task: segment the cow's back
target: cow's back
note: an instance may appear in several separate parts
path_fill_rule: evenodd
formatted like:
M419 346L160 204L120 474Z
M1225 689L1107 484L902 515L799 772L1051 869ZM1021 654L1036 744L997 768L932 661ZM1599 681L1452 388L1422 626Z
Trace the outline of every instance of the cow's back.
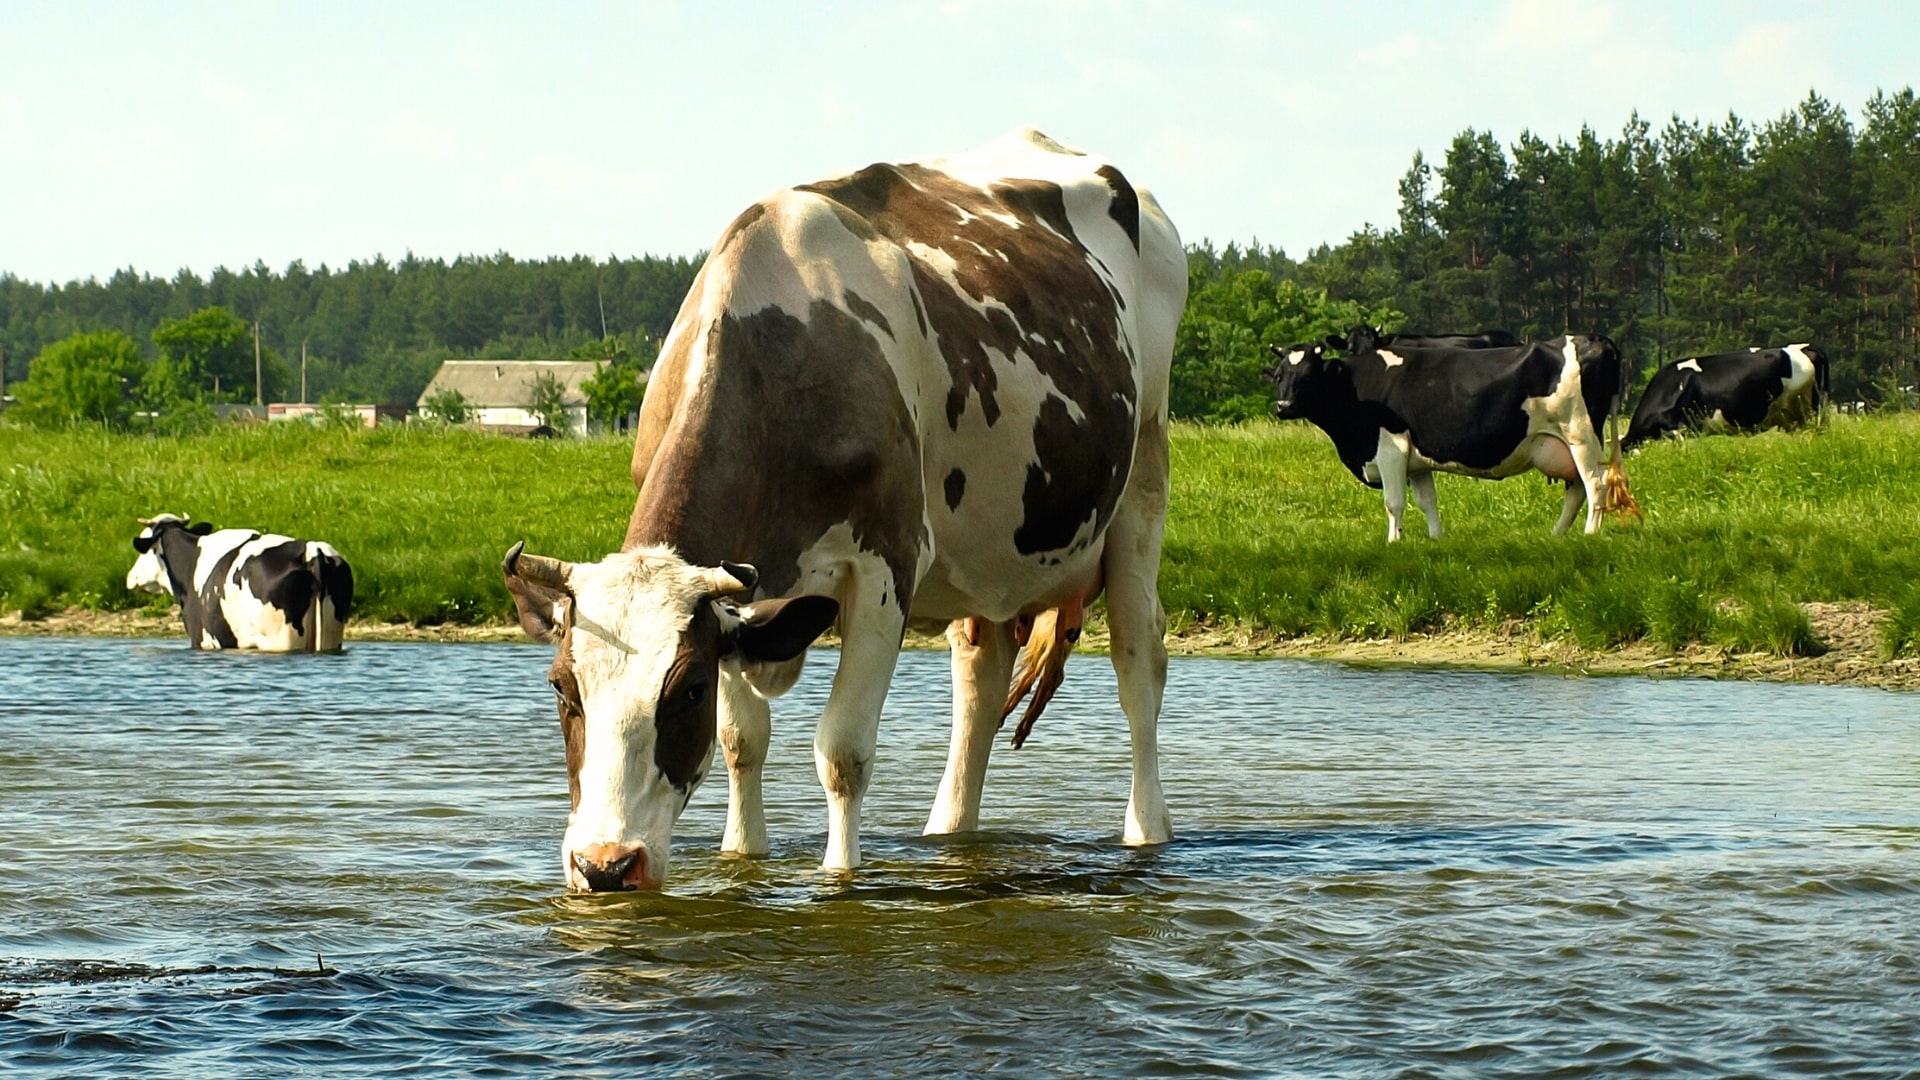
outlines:
M716 244L663 347L636 442L634 476L640 491L628 545L670 537L691 559L756 561L775 595L794 586L800 553L827 531L841 529L864 550L886 552L903 595L924 577L914 610L917 616L1009 615L1098 559L1100 535L1127 485L1141 417L1163 425L1173 333L1184 301L1185 271L1178 236L1152 199L1101 160L1064 150L1034 133L1018 133L971 154L866 169L773 194L740 215ZM749 538L722 523L701 524L698 490L741 504L765 527ZM723 476L749 467L763 474L753 479Z

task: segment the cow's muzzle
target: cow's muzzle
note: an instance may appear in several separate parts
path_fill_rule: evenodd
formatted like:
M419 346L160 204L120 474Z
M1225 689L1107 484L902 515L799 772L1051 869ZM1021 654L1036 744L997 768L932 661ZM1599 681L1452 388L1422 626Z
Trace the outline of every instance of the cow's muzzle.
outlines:
M624 847L613 844L594 844L570 854L569 863L571 884L590 892L603 892L659 889L660 881L651 871L645 846Z

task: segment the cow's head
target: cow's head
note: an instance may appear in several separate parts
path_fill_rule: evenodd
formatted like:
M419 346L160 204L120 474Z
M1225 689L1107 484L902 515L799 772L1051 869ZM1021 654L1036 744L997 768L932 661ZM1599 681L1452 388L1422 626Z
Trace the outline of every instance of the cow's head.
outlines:
M1264 377L1274 385L1276 393L1274 416L1280 419L1297 419L1307 417L1314 404L1323 398L1328 387L1346 371L1343 362L1326 356L1327 344L1316 342L1285 347L1270 345L1270 349L1277 359L1276 363L1263 371Z
M838 602L830 597L811 596L738 604L757 582L757 571L746 565L695 566L666 548L642 548L609 556L598 563L568 563L523 552L517 543L502 564L524 630L558 647L549 675L563 729L572 806L561 855L569 886L588 892L658 888L666 877L673 824L708 771L715 742L718 682L723 664L735 669L794 660L837 618Z
M1345 337L1330 335L1325 339L1328 347L1352 355L1356 355L1376 351L1385 337L1381 330L1368 324L1362 323L1352 328Z
M202 522L189 525L187 517L164 513L151 518L136 519L142 528L132 542L138 557L126 577L126 588L131 592L143 591L171 595L172 589L165 561L165 548L169 536L197 544L197 538L208 534L214 529L210 523Z

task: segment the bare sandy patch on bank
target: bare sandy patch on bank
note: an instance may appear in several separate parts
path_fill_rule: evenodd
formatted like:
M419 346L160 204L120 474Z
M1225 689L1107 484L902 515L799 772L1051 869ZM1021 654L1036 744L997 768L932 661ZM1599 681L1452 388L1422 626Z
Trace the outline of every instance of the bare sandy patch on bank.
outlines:
M1514 621L1498 631L1462 628L1392 639L1358 640L1288 637L1235 625L1195 622L1176 628L1167 638L1170 654L1188 656L1309 659L1368 666L1425 667L1538 671L1571 675L1638 675L1660 677L1696 677L1860 686L1920 690L1920 658L1881 659L1879 628L1885 613L1863 602L1802 604L1816 636L1828 649L1819 657L1781 657L1763 653L1735 653L1713 645L1695 645L1675 654L1646 641L1603 650L1587 650L1565 640L1543 640L1531 626ZM35 636L175 637L183 634L177 610L144 609L109 612L70 608L40 618L24 619L18 611L0 615L0 635ZM349 641L526 642L517 624L415 626L408 623L370 623L350 622L346 634ZM1090 619L1079 649L1102 654L1109 647L1104 619ZM908 648L946 649L941 635L908 634Z

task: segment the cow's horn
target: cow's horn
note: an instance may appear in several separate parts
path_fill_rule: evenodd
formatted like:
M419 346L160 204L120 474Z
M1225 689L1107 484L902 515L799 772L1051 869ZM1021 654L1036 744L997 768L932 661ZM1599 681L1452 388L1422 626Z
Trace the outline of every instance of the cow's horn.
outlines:
M718 568L707 568L703 570L709 592L716 595L732 594L751 591L758 582L758 571L751 565L723 561Z
M524 541L516 543L503 560L502 567L504 572L536 584L562 590L567 587L572 564L549 557L524 553Z

